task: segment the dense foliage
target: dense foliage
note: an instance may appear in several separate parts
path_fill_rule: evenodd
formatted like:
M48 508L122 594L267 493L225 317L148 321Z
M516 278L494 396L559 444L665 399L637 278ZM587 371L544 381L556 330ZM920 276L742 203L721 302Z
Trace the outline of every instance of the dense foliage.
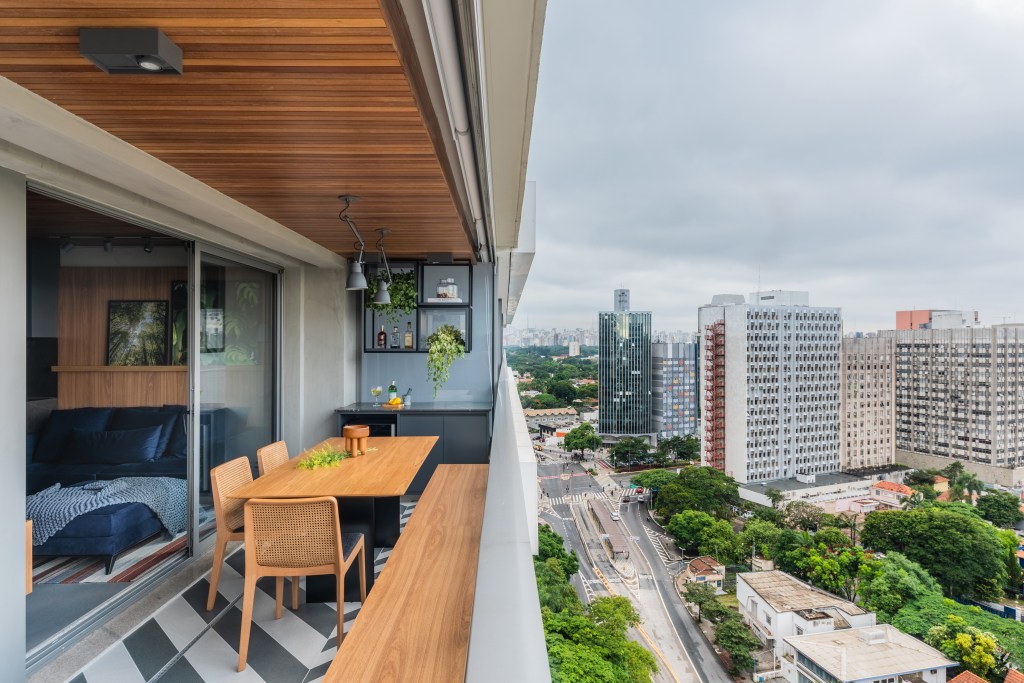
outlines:
M547 526L541 525L539 529L539 552L534 561L552 681L559 683L648 683L657 669L654 656L639 644L627 638L628 629L639 624L640 618L628 599L621 597L600 597L584 607L568 578L579 569L576 554L565 551L562 538Z
M886 623L891 622L896 613L905 605L921 597L941 594L941 587L921 565L896 552L890 552L881 559L873 576L861 586L860 594L863 606L868 610L876 612L878 620Z
M609 453L612 466L617 467L621 465L633 465L642 463L647 461L650 450L650 445L646 438L640 437L627 436L622 438L610 449Z
M993 490L980 497L977 502L977 512L985 519L1000 527L1009 528L1013 526L1024 519L1024 513L1020 511L1021 501L1014 493Z
M910 510L896 510L876 512L867 515L862 533L862 541L865 547L884 552L897 551L924 567L938 582L948 594L970 598L998 598L1007 580L1005 549L994 528L973 514L958 507L931 505Z
M664 453L674 460L696 461L700 459L700 441L695 435L688 435L683 437L675 436L662 440L658 444L658 448L659 452Z
M949 615L944 623L933 626L925 635L924 641L939 650L947 657L960 663L963 668L979 676L986 677L996 674L998 650L994 636L968 624L964 619L955 615ZM1000 680L1005 673L1005 669L999 675Z
M601 447L602 442L601 437L596 433L592 424L585 422L571 430L566 434L563 440L563 447L565 451L585 453L586 450L594 451Z
M977 607L963 605L940 595L932 593L911 602L902 608L896 615L892 622L894 626L907 633L923 639L933 627L946 624L950 615L960 618L969 626L992 634L1001 649L1006 653L1009 663L1018 668L1024 666L1024 624L987 613Z
M685 510L700 510L720 519L731 519L739 505L738 484L730 477L711 467L687 467L682 470L675 480L662 488L657 501L657 511L666 518Z

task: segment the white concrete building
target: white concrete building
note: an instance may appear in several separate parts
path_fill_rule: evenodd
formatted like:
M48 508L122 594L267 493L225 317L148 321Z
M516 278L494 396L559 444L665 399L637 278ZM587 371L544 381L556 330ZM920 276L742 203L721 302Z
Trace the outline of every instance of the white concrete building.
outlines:
M956 459L987 482L1016 487L1024 482L1024 325L998 325L989 327L884 331L879 334L893 340L895 347L895 419L896 461L913 467L941 468Z
M807 292L775 291L752 293L747 304L739 295L720 295L698 310L699 328L703 336L700 358L702 438L702 462L720 469L742 483L790 478L797 475L840 471L840 344L842 333L840 308L810 307Z
M794 683L894 683L905 680L923 683L945 683L948 667L958 666L936 649L888 624L784 638L782 665L784 680Z
M773 650L776 658L783 656L783 639L794 636L876 625L875 614L839 597L800 581L785 572L773 570L771 571L742 573L738 575L736 593L739 611L744 621L767 647Z
M895 461L895 392L894 343L892 338L846 338L842 340L842 403L840 436L842 469L846 471L891 466Z

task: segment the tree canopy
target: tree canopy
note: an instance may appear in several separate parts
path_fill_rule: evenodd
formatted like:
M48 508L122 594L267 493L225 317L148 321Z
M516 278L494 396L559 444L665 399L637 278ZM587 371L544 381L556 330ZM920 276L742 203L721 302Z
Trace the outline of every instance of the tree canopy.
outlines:
M1021 501L1014 493L993 490L986 493L979 498L976 506L979 513L983 518L1000 527L1009 528L1024 519L1024 513L1020 511Z
M703 530L711 525L715 520L712 516L704 512L696 510L686 510L672 515L666 527L666 531L673 537L680 548L691 552L695 551L699 544Z
M860 594L864 607L877 613L878 621L890 623L895 615L904 605L927 595L941 595L941 588L932 576L920 565L898 552L889 552L880 561L873 577L862 584Z
M999 597L1007 578L1004 560L1004 548L993 527L973 515L945 507L934 505L907 510L874 511L867 516L861 536L864 546L883 552L898 551L919 564L934 577L948 594L970 598Z
M650 448L649 442L644 437L624 437L609 449L613 467L621 464L634 464L647 458Z
M998 649L995 637L991 634L969 625L963 618L955 615L948 615L945 623L935 625L925 634L925 642L939 650L947 657L960 663L963 668L981 677L988 677L996 673Z
M721 519L731 519L734 511L739 505L738 484L730 477L712 467L687 467L682 470L675 480L666 485L659 493L657 504L658 511L664 516L668 517L684 510L699 510Z
M680 459L690 461L695 461L700 459L700 441L695 435L688 435L683 437L677 436L670 437L659 442L658 446L658 450L669 455L674 459Z
M585 422L567 432L563 440L563 446L565 450L572 452L579 451L582 455L586 450L594 451L600 447L602 442L601 438L595 431L592 424Z

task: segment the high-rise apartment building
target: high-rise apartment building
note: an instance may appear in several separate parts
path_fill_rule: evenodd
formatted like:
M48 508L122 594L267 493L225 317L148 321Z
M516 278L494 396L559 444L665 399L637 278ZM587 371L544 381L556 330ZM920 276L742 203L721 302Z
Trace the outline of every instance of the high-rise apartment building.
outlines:
M673 343L655 342L652 346L653 429L659 439L697 434L698 406L697 357L698 345L694 343Z
M577 357L581 355L580 342L574 336L570 336L568 343L568 357Z
M629 290L615 290L615 304L613 312L599 312L599 433L611 435L646 435L652 433L651 340L652 312L629 311Z
M880 335L894 340L896 364L895 410L897 461L917 467L943 467L954 459L962 461L986 481L1017 487L1024 479L1024 324L973 328L883 331Z
M751 293L748 304L740 295L719 295L698 310L699 329L703 337L699 356L701 385L702 461L723 471L742 483L765 481L840 470L840 342L842 335L840 308L810 307L808 292L777 291Z
M895 464L895 345L891 337L860 338L842 339L842 404L840 437L842 470L853 470L882 467Z

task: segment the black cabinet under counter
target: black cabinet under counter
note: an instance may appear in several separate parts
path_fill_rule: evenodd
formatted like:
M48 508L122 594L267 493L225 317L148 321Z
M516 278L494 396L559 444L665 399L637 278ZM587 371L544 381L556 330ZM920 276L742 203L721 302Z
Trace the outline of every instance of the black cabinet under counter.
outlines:
M491 405L486 403L439 402L421 402L396 410L382 408L371 403L352 404L336 410L339 436L345 424L368 424L371 428L371 435L422 436L439 436L438 440L406 493L417 494L422 492L438 464L488 464L491 430Z

